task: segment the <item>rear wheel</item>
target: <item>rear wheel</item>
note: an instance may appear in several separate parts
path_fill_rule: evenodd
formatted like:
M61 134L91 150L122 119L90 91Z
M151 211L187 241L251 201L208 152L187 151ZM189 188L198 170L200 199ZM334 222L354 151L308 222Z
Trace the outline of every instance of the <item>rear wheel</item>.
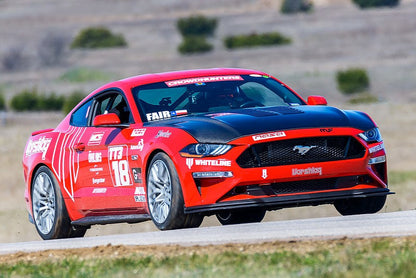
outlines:
M37 170L32 183L32 207L34 222L39 235L45 240L52 239L74 237L83 237L87 229L83 227L75 227L71 225L61 192L55 177L50 170L46 166L42 166Z
M243 223L252 223L261 222L263 219L265 215L266 211L262 209L256 209L258 210L238 211L227 211L221 212L216 214L217 218L222 225L240 224Z
M164 230L199 227L203 220L203 216L198 214L184 214L184 202L181 185L173 163L169 157L164 153L158 153L153 158L148 169L147 176L147 197L149 213L154 223L159 230Z
M386 196L373 196L375 197L358 198L354 198L334 201L334 205L337 211L342 215L346 215L367 214L376 213L382 209L384 205L386 200Z

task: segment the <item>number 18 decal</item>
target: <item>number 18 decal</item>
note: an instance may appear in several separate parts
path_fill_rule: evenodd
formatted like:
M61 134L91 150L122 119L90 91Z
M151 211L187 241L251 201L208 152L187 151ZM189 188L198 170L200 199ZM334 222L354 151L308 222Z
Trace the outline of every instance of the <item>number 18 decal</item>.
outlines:
M128 186L133 184L129 169L129 165L127 160L128 156L128 147L125 145L121 146L113 146L109 147L108 152L108 158L109 166L111 170L111 175L113 182L114 186L118 187L119 186Z

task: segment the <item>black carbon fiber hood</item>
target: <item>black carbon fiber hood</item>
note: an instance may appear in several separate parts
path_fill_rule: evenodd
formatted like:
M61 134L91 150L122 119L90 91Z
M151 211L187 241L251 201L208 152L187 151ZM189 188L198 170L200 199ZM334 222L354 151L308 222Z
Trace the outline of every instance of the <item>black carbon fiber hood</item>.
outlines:
M147 123L146 126L154 126L173 127L183 129L193 136L198 142L215 143L226 143L243 136L274 131L281 131L293 129L312 128L351 127L365 131L375 127L374 123L365 113L354 111L345 111L333 107L321 106L308 106L287 107L285 106L277 107L253 108L238 109L219 113L211 113L195 115L191 115L155 122Z

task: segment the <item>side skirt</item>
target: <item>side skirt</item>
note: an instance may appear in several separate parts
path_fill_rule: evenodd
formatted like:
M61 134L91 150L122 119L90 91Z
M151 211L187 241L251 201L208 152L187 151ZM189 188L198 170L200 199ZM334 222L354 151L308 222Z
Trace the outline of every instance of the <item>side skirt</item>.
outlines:
M101 224L101 225L117 223L137 223L146 221L151 219L150 215L144 214L146 215L117 215L95 216L88 216L71 222L72 225L77 226L88 226L96 224Z

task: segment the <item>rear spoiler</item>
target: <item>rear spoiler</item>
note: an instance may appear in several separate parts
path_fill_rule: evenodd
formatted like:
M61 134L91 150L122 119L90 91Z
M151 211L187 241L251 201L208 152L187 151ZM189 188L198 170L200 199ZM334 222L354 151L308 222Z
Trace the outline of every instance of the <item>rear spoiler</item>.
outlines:
M30 135L34 136L44 133L49 132L55 130L53 129L42 129L44 130L40 130L32 132L32 134Z

